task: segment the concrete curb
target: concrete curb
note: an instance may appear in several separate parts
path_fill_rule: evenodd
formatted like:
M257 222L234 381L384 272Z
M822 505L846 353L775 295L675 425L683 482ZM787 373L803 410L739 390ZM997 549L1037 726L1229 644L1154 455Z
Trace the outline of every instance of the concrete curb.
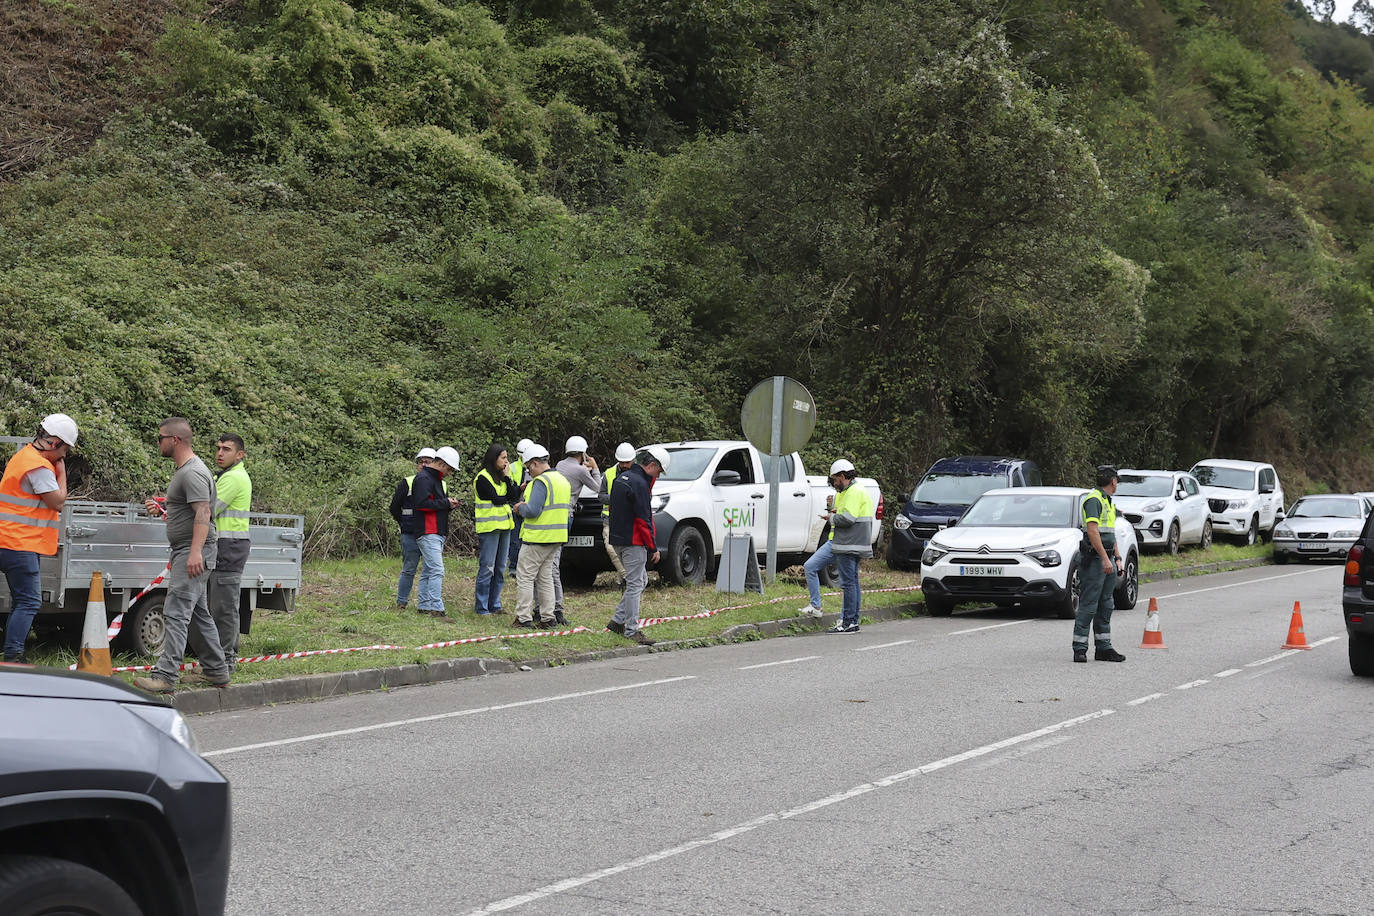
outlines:
M820 630L834 623L840 615L832 613L822 618L793 617L731 626L714 636L660 642L652 648L632 645L559 657L530 659L519 662L496 658L465 658L443 659L425 663L333 673L296 676L231 686L223 689L209 688L180 691L173 695L173 706L188 715L243 709L408 686L435 683L539 667L552 667L659 652L696 648ZM1141 575L1142 583L1272 564L1271 558L1253 558L1200 565ZM923 604L916 602L865 610L863 616L874 623L916 616Z

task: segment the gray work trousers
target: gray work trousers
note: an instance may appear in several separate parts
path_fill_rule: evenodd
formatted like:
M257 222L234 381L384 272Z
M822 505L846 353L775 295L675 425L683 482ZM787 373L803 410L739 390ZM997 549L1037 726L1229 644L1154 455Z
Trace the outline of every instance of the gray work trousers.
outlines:
M208 607L207 588L213 572L216 551L212 545L202 551L208 569L198 577L190 578L187 573L188 547L173 551L164 606L165 640L153 675L174 684L178 679L188 641L200 662L204 674L213 682L222 682L229 676L217 629Z
M625 636L629 636L638 631L642 595L648 581L647 568L647 548L640 546L614 546L624 568L625 590L615 610L612 622L623 624Z
M1111 648L1111 619L1114 608L1114 592L1117 576L1115 572L1104 574L1100 557L1094 552L1086 554L1080 553L1080 573L1081 593L1073 634L1073 648L1086 650L1089 640L1089 631L1091 626L1096 648Z
M516 570L517 590L516 620L524 624L538 618L551 623L554 619L555 598L554 585L556 579L555 564L562 545L558 543L536 543L526 542L522 544Z
M243 569L215 570L209 574L210 579L208 597L209 609L216 626L228 670L232 673L236 668L240 637L240 600Z

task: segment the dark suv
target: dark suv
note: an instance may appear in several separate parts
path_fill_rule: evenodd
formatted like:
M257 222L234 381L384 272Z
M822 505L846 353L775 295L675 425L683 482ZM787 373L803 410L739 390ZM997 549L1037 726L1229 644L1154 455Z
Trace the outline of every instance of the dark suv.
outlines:
M0 666L0 915L75 913L91 916L216 916L224 912L231 847L230 789L226 779L198 753L185 720L164 701L139 692L115 680L57 670Z
M922 554L929 538L958 519L979 496L991 489L1043 485L1041 471L1033 461L1016 458L980 456L963 456L936 460L908 497L902 496L903 508L895 518L886 553L887 566L896 570L920 568Z
M1342 607L1348 635L1349 662L1353 674L1363 677L1374 677L1374 514L1365 519L1359 538L1347 553L1342 593Z

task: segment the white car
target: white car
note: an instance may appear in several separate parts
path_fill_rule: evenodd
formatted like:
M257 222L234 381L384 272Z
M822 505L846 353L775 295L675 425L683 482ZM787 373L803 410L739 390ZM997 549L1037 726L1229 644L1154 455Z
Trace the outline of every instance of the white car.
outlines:
M1202 495L1200 485L1190 474L1176 471L1123 469L1119 471L1119 482L1113 501L1119 512L1124 513L1136 530L1141 546L1162 548L1176 555L1181 544L1196 544L1205 549L1211 545L1213 532L1207 497Z
M1274 559L1276 563L1286 563L1291 558L1344 558L1359 536L1370 510L1369 502L1358 494L1324 494L1305 497L1298 500L1274 531L1273 541Z
M1282 488L1273 465L1258 462L1221 459L1207 459L1196 464L1190 472L1201 486L1203 494L1208 500L1214 533L1237 537L1248 545L1270 536L1278 522L1283 519L1285 502Z
M936 617L950 614L957 603L990 602L1004 607L1019 604L1053 608L1061 618L1070 619L1078 613L1080 548L1086 537L1082 522L1081 502L1089 490L1069 487L1000 488L981 495L954 526L938 531L928 542L922 558L922 591L928 612ZM1116 609L1134 608L1138 593L1139 550L1133 525L1119 512L1116 523L1117 543L1125 570L1115 594Z

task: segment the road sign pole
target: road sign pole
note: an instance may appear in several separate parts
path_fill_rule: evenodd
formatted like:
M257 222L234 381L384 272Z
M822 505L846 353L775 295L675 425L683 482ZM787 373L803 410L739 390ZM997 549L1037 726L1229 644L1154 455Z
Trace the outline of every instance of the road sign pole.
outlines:
M773 584L776 580L777 552L777 539L779 515L779 480L781 469L781 451L783 416L783 390L785 377L780 375L773 378L770 455L771 459L771 469L769 475L769 493L766 570L768 584Z

